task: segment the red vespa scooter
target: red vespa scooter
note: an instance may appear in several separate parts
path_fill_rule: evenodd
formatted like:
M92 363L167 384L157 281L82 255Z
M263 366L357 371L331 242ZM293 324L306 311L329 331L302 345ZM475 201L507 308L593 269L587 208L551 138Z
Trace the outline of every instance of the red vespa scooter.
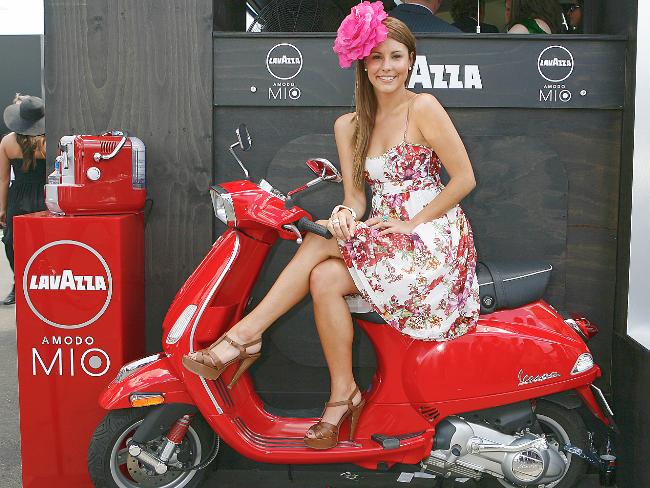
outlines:
M317 451L304 446L303 435L316 418L279 417L269 412L256 393L247 373L230 389L236 367L229 368L216 382L185 371L181 363L182 355L208 345L241 318L253 286L272 245L280 238L300 241L305 231L331 237L325 228L311 221L309 213L293 204L290 195L321 182L342 180L334 165L320 158L306 161L318 177L285 196L263 180L255 184L233 149L249 149L252 142L243 124L230 151L246 174L246 179L211 187L215 215L229 226L175 297L163 323L163 352L125 365L100 397L100 405L110 411L98 427L89 448L89 471L96 486L125 488L148 487L198 487L205 474L203 469L216 457L220 437L243 456L266 463L300 464L353 463L368 469L386 469L399 462L445 478L495 478L505 487L571 488L591 463L597 466L609 481L613 480L614 465L609 436L613 428L612 413L602 393L592 382L602 374L584 342L598 331L583 317L564 317L541 299L552 267L542 264L478 265L482 312L476 330L450 342L427 342L410 339L385 324L376 313L357 314L357 322L375 347L377 366L373 381L365 393L366 405L353 441L342 441L331 450ZM340 438L347 439L348 423L344 422ZM598 452L597 445L607 446L607 452Z

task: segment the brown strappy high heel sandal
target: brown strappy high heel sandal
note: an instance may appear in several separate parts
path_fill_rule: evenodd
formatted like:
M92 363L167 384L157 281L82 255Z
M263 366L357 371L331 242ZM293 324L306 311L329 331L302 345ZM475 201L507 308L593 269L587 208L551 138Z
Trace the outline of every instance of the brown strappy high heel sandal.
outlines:
M249 353L245 350L249 347L262 342L261 338L245 344L239 344L225 334L207 348L196 351L198 354L197 360L185 354L182 359L182 363L186 369L196 374L209 379L214 380L218 379L227 367L235 362L242 361L228 386L229 390L233 387L241 375L261 356L261 352ZM231 345L239 350L239 355L223 364L217 355L211 350L222 341L226 341Z
M347 410L336 425L326 422L321 421L309 428L314 434L313 438L305 436L304 441L307 446L314 449L321 450L329 449L338 445L338 439L339 429L344 420L351 415L351 419L349 437L349 441L353 440L355 431L363 408L366 400L362 398L358 405L353 405L353 400L357 393L360 393L358 385L347 401L332 402L325 404L325 408L347 405Z

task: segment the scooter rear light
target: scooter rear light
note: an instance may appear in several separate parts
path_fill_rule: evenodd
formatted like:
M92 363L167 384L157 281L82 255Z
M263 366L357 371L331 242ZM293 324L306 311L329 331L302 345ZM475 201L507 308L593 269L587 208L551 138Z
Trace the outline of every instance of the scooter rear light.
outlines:
M573 320L579 328L584 336L588 339L590 339L597 335L599 331L599 328L585 317L572 313L571 316Z
M134 393L130 395L129 399L132 407L145 407L149 406L158 405L164 403L164 397L162 394L154 393Z

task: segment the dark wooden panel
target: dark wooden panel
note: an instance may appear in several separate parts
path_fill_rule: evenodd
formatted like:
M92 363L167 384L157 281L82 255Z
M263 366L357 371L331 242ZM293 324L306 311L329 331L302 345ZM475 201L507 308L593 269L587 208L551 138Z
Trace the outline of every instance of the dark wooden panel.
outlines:
M208 0L134 0L81 2L77 0L58 0L45 3L45 86L47 102L48 161L54 161L57 140L63 135L100 132L110 129L123 129L141 138L147 146L148 195L155 204L146 228L146 295L148 350L160 350L160 326L168 306L177 290L210 246L212 235L212 213L208 190L212 177L211 153L212 125L210 101L212 97L212 2Z
M417 56L409 86L416 91L434 93L446 107L595 108L622 108L625 79L619 75L624 69L625 41L617 39L589 40L585 39L527 36L517 37L496 34L480 36L425 36L418 38ZM351 102L353 94L353 69L343 70L339 68L336 55L332 52L333 34L284 36L215 34L214 47L215 106L344 106ZM569 63L563 67L543 66L547 63Z

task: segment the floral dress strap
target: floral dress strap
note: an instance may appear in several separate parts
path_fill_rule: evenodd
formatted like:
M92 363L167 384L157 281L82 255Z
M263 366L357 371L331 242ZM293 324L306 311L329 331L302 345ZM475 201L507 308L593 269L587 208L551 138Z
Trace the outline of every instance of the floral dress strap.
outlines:
M420 95L418 94L417 94L413 97L412 97L408 104L407 111L405 127L403 137L402 143L406 143L406 139L408 128L409 123L410 109L412 105L414 100Z

